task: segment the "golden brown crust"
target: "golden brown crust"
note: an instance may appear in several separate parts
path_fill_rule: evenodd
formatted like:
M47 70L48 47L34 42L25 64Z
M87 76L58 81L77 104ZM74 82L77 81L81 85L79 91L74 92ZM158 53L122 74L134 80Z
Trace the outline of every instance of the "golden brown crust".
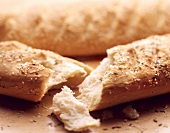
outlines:
M96 110L127 102L134 100L145 98L162 94L169 92L170 82L170 35L165 35L163 36L153 36L146 39L135 42L130 44L114 47L107 51L108 57L102 61L103 63L86 78L80 86L81 95L79 97L82 102L86 103L90 110ZM99 74L95 78L93 77L102 70L104 71ZM85 99L90 99L90 102ZM93 83L91 82L93 79Z
M124 44L156 34L165 34L170 32L170 12L169 14L170 0L107 0L107 2L104 0L87 0L85 3L84 0L77 0L65 1L61 2L52 0L48 3L44 4L36 2L30 6L22 5L23 9L19 6L15 13L8 11L8 15L5 15L5 13L0 13L0 40L17 40L33 47L47 49L57 52L63 55L75 56L76 55L88 55L101 54L105 53L106 49L110 48L116 45Z
M43 50L35 49L32 48L18 42L10 41L8 42L1 42L0 45L0 94L2 94L19 98L32 101L40 101L41 99L48 90L52 88L58 88L59 85L66 84L71 86L75 88L79 84L83 81L83 79L87 76L91 69L91 68L87 66L80 63L75 64L74 62L78 62L61 56L52 52Z

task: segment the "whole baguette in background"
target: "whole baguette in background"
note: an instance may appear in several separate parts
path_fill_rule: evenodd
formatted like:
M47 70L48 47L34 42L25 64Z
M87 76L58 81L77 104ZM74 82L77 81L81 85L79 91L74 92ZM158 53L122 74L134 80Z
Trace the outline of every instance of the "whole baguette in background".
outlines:
M34 49L23 44L15 41L9 41L5 42L1 42L0 45L0 94L14 97L32 101L36 102L41 100L42 98L49 89L60 88L64 85L68 85L72 88L76 88L92 70L90 67L78 61L66 58L52 52L44 50Z
M10 0L7 0L6 3L8 6L4 12L5 8L0 8L0 41L11 40L16 40L36 48L46 49L51 50L63 55L72 56L86 56L98 54L104 54L107 49L117 45L125 44L140 39L156 34L163 34L170 33L170 11L169 13L170 1L168 0L106 0L66 0L60 1L50 0L41 2L26 1L22 2L15 2L16 7L14 6L10 7ZM1 6L5 5L5 2L1 2Z
M117 46L107 50L108 55L100 64L96 69L92 71L90 75L86 77L84 81L79 85L80 95L76 98L80 101L86 105L90 111L98 110L119 104L131 101L159 95L170 92L170 34L162 36L152 36L148 38L125 45Z

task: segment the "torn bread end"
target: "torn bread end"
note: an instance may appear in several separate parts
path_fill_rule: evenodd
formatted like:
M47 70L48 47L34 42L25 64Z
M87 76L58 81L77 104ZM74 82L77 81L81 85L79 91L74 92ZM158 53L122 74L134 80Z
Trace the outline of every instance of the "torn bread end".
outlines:
M90 115L88 110L85 105L76 99L73 95L74 94L73 91L68 88L69 87L64 86L61 92L56 94L53 98L53 102L52 109L54 114L63 122L66 129L72 131L81 131L88 130L92 128L98 127L100 125L100 121L95 119L91 116Z
M146 98L164 94L170 92L170 59L170 34L166 35L158 36L157 35L125 45L117 46L107 50L107 58L103 59L98 67L92 71L90 75L85 78L85 79L79 86L80 95L76 98L80 101L87 105L88 109L91 111L102 109L124 103L132 101Z
M0 80L0 94L13 97L31 101L36 102L41 101L42 97L46 94L48 90L61 88L64 84L72 88L76 88L92 70L92 68L80 62L73 59L66 58L56 53L50 51L37 49L26 46L26 45L16 41L7 41L5 42L0 42Z

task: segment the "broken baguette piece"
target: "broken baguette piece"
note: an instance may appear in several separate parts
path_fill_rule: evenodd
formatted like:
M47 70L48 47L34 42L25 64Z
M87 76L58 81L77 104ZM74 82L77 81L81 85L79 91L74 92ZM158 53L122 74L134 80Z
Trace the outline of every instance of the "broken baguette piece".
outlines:
M67 130L72 131L80 131L89 130L92 128L98 127L100 124L99 120L94 119L91 115L90 117L89 111L84 104L77 100L73 95L74 94L73 91L68 88L69 87L64 86L61 92L56 94L53 98L53 103L52 108L53 112L64 124L64 126Z
M23 44L15 41L10 41L6 42L1 42L0 45L0 94L14 97L32 101L36 102L41 100L42 98L49 89L60 88L64 85L68 85L70 87L74 88L83 81L86 76L90 73L92 69L88 66L82 63L75 60L66 58L59 55L50 51L34 49Z
M83 102L87 106L90 111L98 110L119 104L136 100L150 97L170 92L170 34L162 36L152 36L148 38L129 44L123 46L117 46L107 50L107 58L103 59L103 60L100 64L79 86L80 91L80 95L77 97L79 101Z

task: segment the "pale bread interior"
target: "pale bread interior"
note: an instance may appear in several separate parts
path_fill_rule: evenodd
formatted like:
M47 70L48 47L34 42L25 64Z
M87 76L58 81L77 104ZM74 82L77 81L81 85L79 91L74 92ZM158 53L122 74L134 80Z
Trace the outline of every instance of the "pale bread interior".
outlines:
M53 98L53 102L52 109L54 114L64 123L64 127L68 130L73 131L80 131L87 130L93 128L98 127L100 124L99 120L94 119L91 115L90 117L89 111L86 106L86 105L77 100L73 95L74 94L73 91L68 88L69 87L64 86L61 92L56 94Z

